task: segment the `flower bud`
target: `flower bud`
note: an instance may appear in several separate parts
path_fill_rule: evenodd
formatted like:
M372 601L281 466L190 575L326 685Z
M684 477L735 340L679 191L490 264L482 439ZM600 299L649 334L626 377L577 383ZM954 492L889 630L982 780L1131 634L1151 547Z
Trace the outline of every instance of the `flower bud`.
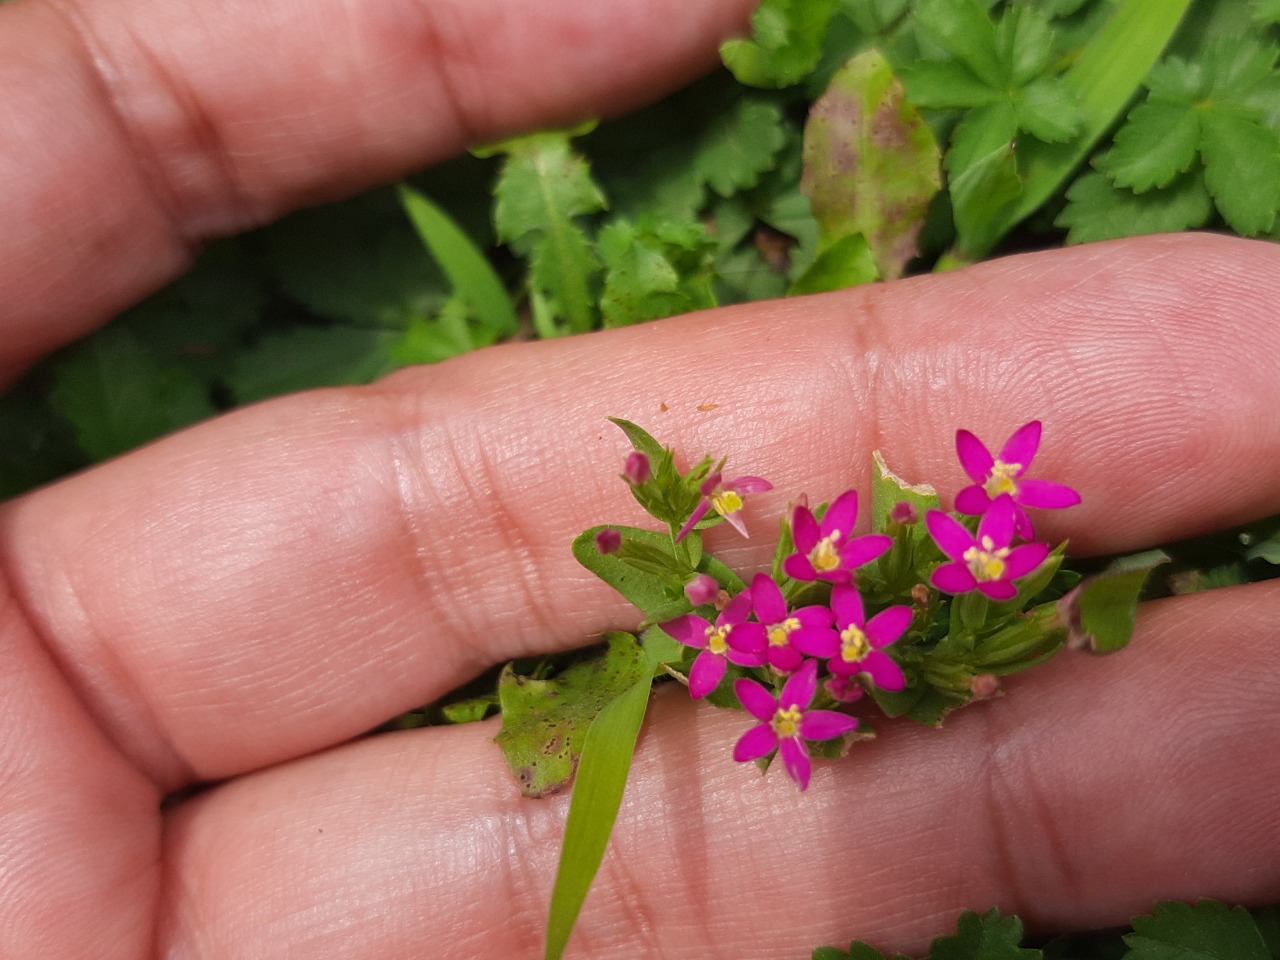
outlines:
M926 584L918 583L911 588L911 597L913 602L917 607L928 608L932 598L932 592Z
M973 676L970 682L970 691L973 697L978 700L986 700L997 696L1001 691L1001 683L999 678L991 674L978 674Z
M596 547L599 553L605 555L618 553L622 544L622 535L617 529L607 528L597 533L595 540Z
M906 501L900 501L893 506L890 513L890 518L892 522L901 526L912 526L919 522L920 516L918 507L913 503Z
M824 687L828 693L837 703L852 703L862 698L864 694L864 689L855 678L846 676L832 676L824 682Z
M652 469L648 456L641 451L634 451L627 457L623 475L625 480L633 486L640 486L652 479Z
M685 594L693 606L697 607L712 603L716 600L720 587L719 583L712 577L704 573L700 573L691 579L684 587Z

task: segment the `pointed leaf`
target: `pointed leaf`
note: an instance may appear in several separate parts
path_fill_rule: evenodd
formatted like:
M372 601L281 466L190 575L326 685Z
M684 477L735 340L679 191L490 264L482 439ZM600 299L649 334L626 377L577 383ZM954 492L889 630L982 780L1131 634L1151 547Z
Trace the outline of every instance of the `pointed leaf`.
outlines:
M1160 903L1151 916L1138 917L1133 920L1134 933L1123 937L1130 950L1125 960L1271 960L1271 955L1251 915L1242 907L1229 908L1224 904L1210 900L1201 900L1193 905L1175 902Z

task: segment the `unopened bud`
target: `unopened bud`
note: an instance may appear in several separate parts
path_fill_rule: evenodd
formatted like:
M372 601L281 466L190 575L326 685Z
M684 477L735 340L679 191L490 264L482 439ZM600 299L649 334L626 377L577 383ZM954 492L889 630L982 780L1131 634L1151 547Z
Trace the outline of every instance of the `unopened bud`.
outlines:
M653 475L649 457L641 451L634 451L627 457L623 475L625 480L633 486L639 486L649 481Z
M918 506L908 501L900 501L893 506L890 513L891 521L901 526L912 526L919 522L920 516Z
M600 554L615 554L620 550L622 543L622 535L617 529L607 528L598 532L595 538L596 548Z
M834 700L840 703L851 703L861 699L864 694L864 688L852 677L836 675L831 677L824 682L824 687Z
M721 587L716 579L705 573L699 573L684 586L684 592L693 606L697 607L712 603L716 600Z
M918 607L925 608L929 606L931 599L931 590L926 584L918 583L911 588L911 597L914 604Z
M970 692L975 699L982 700L990 699L998 695L1001 691L1001 683L999 678L991 674L978 674L973 676L970 682Z

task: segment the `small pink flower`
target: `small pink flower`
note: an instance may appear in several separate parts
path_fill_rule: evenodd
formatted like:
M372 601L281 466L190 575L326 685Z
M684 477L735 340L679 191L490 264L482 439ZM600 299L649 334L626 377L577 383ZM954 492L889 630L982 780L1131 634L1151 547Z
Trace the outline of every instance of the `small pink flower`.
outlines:
M888 607L867 621L860 592L851 586L839 585L833 588L832 601L839 646L828 663L828 669L835 676L851 677L866 673L880 689L897 693L906 687L906 679L900 667L883 649L897 641L909 627L915 613L907 606Z
M688 582L684 588L685 595L694 606L703 606L714 602L719 592L720 585L714 578L704 573L699 573Z
M834 711L808 710L817 690L817 662L809 659L786 682L779 697L775 698L765 687L753 680L739 679L733 688L745 709L761 722L741 737L734 748L734 759L740 762L751 761L765 756L775 749L781 753L787 773L799 784L801 790L807 789L811 772L811 764L806 741L822 741L836 738L855 729L859 722L854 718Z
M755 617L759 622L741 624L739 635L750 640L753 647L761 647L770 666L782 673L791 673L801 665L803 654L822 657L822 651L837 644L837 638L831 627L833 614L826 606L809 606L790 612L780 586L767 575L762 573L754 577L750 590Z
M893 539L885 535L871 535L854 538L850 537L858 515L857 491L849 490L831 504L820 524L805 506L797 506L793 515L793 539L797 552L786 558L783 569L790 578L803 581L825 580L835 583L848 583L852 578L853 571L878 558L891 548Z
M1015 531L1015 505L1009 493L1001 493L993 502L980 521L976 537L957 521L941 511L930 511L926 519L928 528L935 541L952 562L941 566L932 573L931 583L938 589L951 594L961 594L977 589L992 600L1005 601L1013 599L1018 590L1012 581L1031 573L1045 560L1051 549L1044 543L1034 543L1011 547Z
M1071 487L1049 481L1025 477L1038 448L1041 437L1042 422L1032 421L1017 430L1003 446L998 457L994 457L983 443L969 431L959 429L956 436L956 448L962 466L974 484L959 491L954 505L958 512L973 516L983 516L997 497L1006 493L1014 502L1016 534L1022 539L1031 540L1034 536L1033 526L1024 508L1056 509L1070 507L1081 502L1081 495Z
M717 471L708 476L701 486L702 500L677 535L676 542L681 542L705 516L713 509L744 537L749 535L738 513L743 506L743 494L753 494L772 490L772 484L760 477L747 476L725 481Z
M862 698L865 692L863 688L853 677L841 676L831 676L822 684L828 693L836 702L848 704L856 702Z
M682 644L702 651L693 662L689 676L689 691L693 698L704 698L717 687L724 676L729 661L742 666L758 667L765 664L763 642L750 635L739 637L738 633L751 613L751 592L745 589L737 595L717 618L714 624L695 614L688 614L660 624L661 629Z

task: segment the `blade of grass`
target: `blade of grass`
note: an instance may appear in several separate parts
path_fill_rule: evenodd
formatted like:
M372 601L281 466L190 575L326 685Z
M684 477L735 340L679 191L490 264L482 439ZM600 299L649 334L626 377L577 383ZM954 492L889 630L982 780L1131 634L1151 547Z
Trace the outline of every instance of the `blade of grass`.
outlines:
M517 330L517 317L513 303L501 280L484 254L464 231L436 204L420 192L402 184L398 189L400 201L419 235L452 284L455 293L467 301L483 324L501 335L513 335Z
M551 901L544 960L559 960L562 956L591 885L600 866L619 810L637 739L648 705L654 670L650 669L630 688L603 708L589 727L579 760L557 875ZM647 651L653 668L653 652Z
M960 260L971 262L982 259L1015 226L1045 203L1070 177L1132 99L1147 74L1171 40L1191 0L1124 0L1104 27L1089 41L1063 76L1064 82L1077 94L1085 122L1079 137L1055 145L1029 140L1019 146L1018 163L1024 189L1014 201L997 211L981 235L967 238L963 248L957 251Z

